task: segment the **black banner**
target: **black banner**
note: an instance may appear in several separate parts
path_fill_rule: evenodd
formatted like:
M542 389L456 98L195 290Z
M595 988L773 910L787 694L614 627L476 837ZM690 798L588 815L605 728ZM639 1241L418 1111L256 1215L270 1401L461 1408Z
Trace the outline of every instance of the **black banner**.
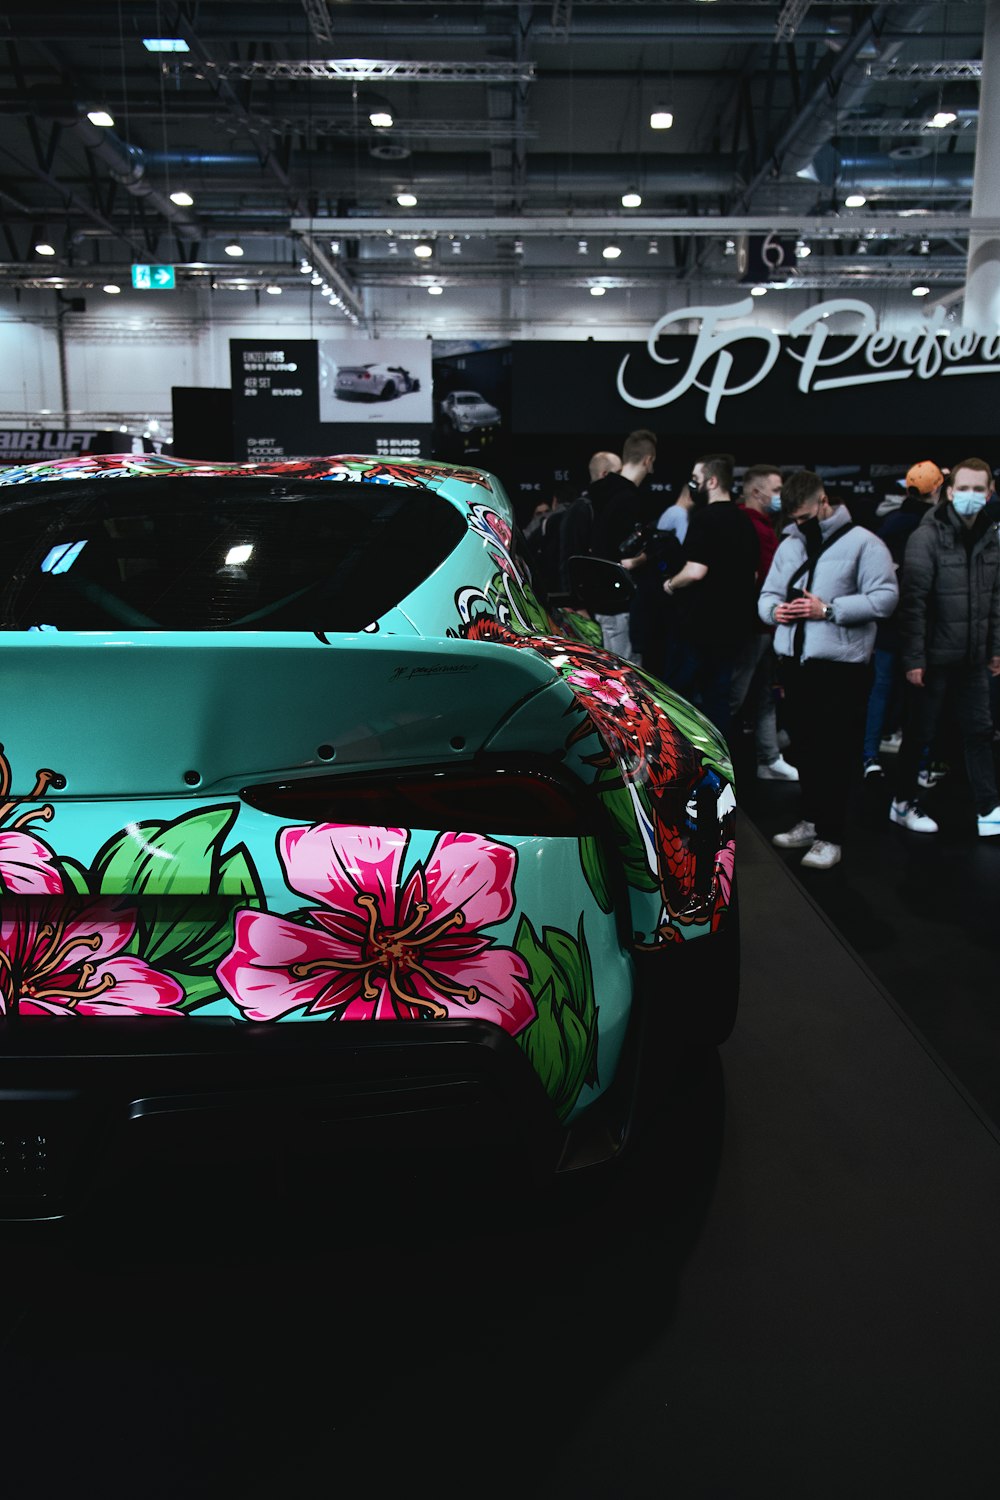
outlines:
M717 446L717 434L787 433L838 436L933 433L941 438L978 431L992 435L1000 384L1000 336L985 336L932 319L899 335L861 330L856 334L831 334L819 309L800 335L795 338L753 325L725 328L719 314L734 314L723 307L704 319L699 334L670 334L648 342L525 343L513 345L513 424L515 433L621 431L648 426L662 437L697 438L699 447Z

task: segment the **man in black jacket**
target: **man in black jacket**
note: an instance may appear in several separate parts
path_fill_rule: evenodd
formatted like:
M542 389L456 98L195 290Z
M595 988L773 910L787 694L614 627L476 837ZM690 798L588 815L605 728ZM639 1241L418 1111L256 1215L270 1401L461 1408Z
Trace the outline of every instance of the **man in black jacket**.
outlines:
M657 442L655 434L647 429L639 429L629 434L623 446L621 472L608 472L588 485L586 496L573 503L562 526L561 543L564 576L568 579L568 559L576 555L591 555L618 562L628 570L639 568L647 562L644 553L623 558L620 550L624 542L638 529L646 516L638 489L652 471L655 462ZM595 616L602 629L605 649L639 664L639 656L631 639L629 612ZM595 454L595 460L604 456Z
M920 806L916 796L919 759L922 747L932 742L947 700L953 694L955 716L963 741L967 774L976 806L979 836L1000 836L1000 805L993 758L989 678L1000 675L1000 542L995 524L983 511L994 489L991 466L979 458L969 458L954 466L945 499L926 515L906 544L902 594L899 612L900 653L910 699L900 752L896 795L890 807L890 820L915 832L935 833L939 826Z

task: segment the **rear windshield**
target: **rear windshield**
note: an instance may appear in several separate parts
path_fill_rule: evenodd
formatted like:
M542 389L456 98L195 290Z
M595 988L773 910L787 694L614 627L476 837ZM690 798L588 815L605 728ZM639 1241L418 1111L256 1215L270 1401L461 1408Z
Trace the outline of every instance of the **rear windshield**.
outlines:
M462 515L429 489L388 485L246 477L204 478L51 481L26 490L0 489L0 626L5 629L103 630L116 628L201 631L214 629L352 631L362 629L406 596L444 560L467 531Z

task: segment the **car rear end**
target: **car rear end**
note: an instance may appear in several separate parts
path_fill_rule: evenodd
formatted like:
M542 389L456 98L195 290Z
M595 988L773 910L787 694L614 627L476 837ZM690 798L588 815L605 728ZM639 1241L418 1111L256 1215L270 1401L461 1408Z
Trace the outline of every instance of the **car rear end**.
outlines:
M95 1197L123 1200L165 1166L198 1176L231 1162L294 1162L319 1198L346 1175L491 1160L534 1179L618 1152L631 1114L634 973L625 887L599 900L581 872L581 837L612 854L613 832L582 768L560 753L574 695L541 654L446 635L457 599L495 586L494 564L463 507L402 472L375 474L359 463L328 479L174 473L158 482L129 476L7 488L0 509L4 678L0 763L0 1218L56 1217Z

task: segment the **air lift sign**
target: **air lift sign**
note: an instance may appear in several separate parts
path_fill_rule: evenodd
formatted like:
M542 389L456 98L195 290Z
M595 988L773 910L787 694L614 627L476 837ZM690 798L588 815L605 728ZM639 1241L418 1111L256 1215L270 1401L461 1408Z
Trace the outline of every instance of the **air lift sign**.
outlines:
M173 265L161 265L133 263L131 267L133 287L137 289L159 289L170 290L175 289L175 269Z

